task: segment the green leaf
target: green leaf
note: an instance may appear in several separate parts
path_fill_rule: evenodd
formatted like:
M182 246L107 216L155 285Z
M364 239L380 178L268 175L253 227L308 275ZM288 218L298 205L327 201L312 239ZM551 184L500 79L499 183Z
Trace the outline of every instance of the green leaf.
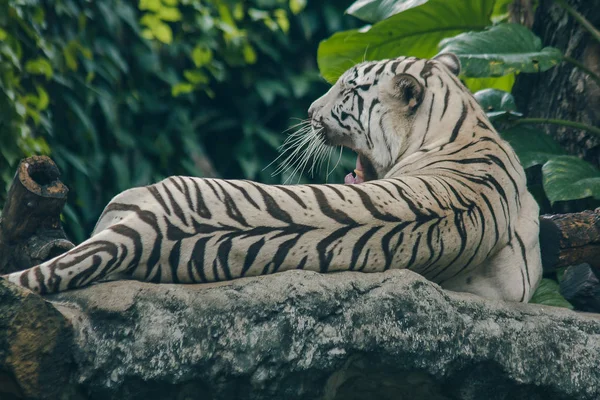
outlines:
M592 197L596 199L600 199L600 171L591 164L575 156L559 156L551 159L542 166L542 178L544 190L548 198L551 202L572 200Z
M170 44L172 42L173 36L170 26L165 23L158 18L156 14L146 13L140 20L140 24L148 27L153 37L154 38L166 44ZM148 33L143 31L142 33L143 37L150 39L150 35Z
M185 70L184 73L185 78L191 83L195 85L203 84L207 84L209 82L209 78L203 71L199 70Z
M174 22L180 21L182 19L182 15L178 8L172 7L162 7L157 13L157 17L163 21Z
M301 12L306 6L306 0L289 0L289 5L290 9L294 15L295 15Z
M243 53L244 59L247 64L253 64L255 63L257 59L257 55L254 49L250 44L251 43L246 43L243 49Z
M461 79L470 90L474 93L481 90L491 88L501 90L507 92L511 92L516 78L515 74L510 74L501 77L487 78L463 78Z
M36 106L38 111L42 111L46 109L48 107L49 103L49 98L48 94L44 88L38 85L36 85L36 90L38 94L37 99L38 99L37 104Z
M173 85L171 90L173 95L171 96L176 97L182 94L186 94L192 92L194 89L194 85L189 83L178 83L174 85Z
M162 6L160 0L140 0L139 5L140 6L138 6L140 10L145 10L156 11L160 10Z
M68 68L73 71L77 71L78 67L77 56L77 49L75 45L74 46L73 41L70 41L63 49L63 56L65 60L65 62Z
M523 115L516 111L516 106L513 95L507 92L495 89L484 89L474 94L475 98L491 120L501 117L513 115L514 116L519 116Z
M283 32L287 34L289 30L290 26L290 23L288 18L287 17L287 13L282 9L278 9L274 11L274 15L277 23L281 30Z
M27 61L25 65L25 70L31 74L40 75L45 75L47 79L51 78L53 74L52 66L50 65L49 61L43 58L39 58Z
M166 23L160 22L150 27L155 38L163 43L168 44L172 43L173 37L172 30Z
M542 279L537 289L531 299L529 303L558 307L567 308L572 310L573 306L560 294L559 289L559 285L554 280L548 279Z
M8 34L4 29L0 28L0 41L1 41L5 40L8 36Z
M211 62L213 57L213 53L210 48L198 45L192 50L191 57L196 67L201 67Z
M541 40L525 27L519 24L499 24L481 32L470 32L461 34L455 37L443 40L440 44L440 52L444 53L449 52L456 54L461 62L461 74L468 77L497 77L515 73L524 72L532 73L545 71L558 64L562 61L562 54L558 49L549 47L542 48Z
M331 83L335 82L342 73L354 65L365 60L376 60L406 56L429 58L437 53L437 47L440 40L467 31L483 29L490 24L490 17L495 0L464 0L460 1L430 0L420 6L406 10L372 26L369 30L354 30L338 32L320 44L318 51L318 63L322 76Z
M151 40L155 39L154 35L150 29L143 29L141 33L141 36L146 39Z
M564 150L552 137L537 129L523 126L517 126L500 133L504 140L508 141L516 153L523 167L528 168L537 165L542 165L552 158L566 154Z
M356 0L345 12L366 22L375 23L381 21L391 16L426 3L429 0Z

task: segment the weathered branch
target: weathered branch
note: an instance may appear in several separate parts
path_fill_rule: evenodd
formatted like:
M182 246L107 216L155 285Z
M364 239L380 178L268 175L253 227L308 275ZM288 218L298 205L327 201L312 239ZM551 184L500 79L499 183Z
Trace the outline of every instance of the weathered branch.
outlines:
M59 179L60 173L57 167L51 159L45 156L34 156L21 161L9 191L5 205L0 218L0 275L28 268L58 255L70 249L73 245L67 238L62 228L60 220L60 214L67 198L68 189Z
M578 213L551 215L544 215L540 217L540 243L542 255L542 261L545 272L551 272L557 268L587 263L593 268L600 269L600 208L593 211L585 211Z

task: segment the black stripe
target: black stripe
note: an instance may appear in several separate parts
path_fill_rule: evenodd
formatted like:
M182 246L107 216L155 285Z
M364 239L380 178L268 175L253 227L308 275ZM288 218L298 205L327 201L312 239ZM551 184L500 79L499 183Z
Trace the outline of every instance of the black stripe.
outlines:
M301 235L297 235L296 237L288 240L280 244L273 258L273 268L272 273L277 273L285 261L288 254L291 249L296 245L298 241L301 237Z
M180 281L178 275L178 271L180 258L181 246L181 241L177 241L171 250L168 260L171 272L172 282L175 283L179 283Z
M350 190L354 190L361 200L362 203L366 210L374 217L380 220L390 222L402 222L398 217L392 214L387 213L383 213L378 210L371 200L371 196L368 194L361 188L355 187L359 185L348 185L344 187L346 187ZM370 185L362 185L366 189Z
M183 210L179 204L174 198L173 194L171 192L170 188L165 184L163 184L164 191L166 192L168 198L172 208L173 209L175 214L184 225L187 225L187 220L185 212Z
M356 226L357 224L355 220L341 210L333 208L329 202L327 197L323 192L318 186L310 185L305 187L309 189L314 193L317 203L321 212L326 216L332 219L341 224L345 225L349 225Z
M192 200L190 191L188 186L186 183L186 179L185 181L183 177L178 177L183 188L183 193L187 202L189 210L193 210L193 205L194 205Z
M372 62L363 69L363 74L368 74L377 64L376 62Z
M453 129L452 134L449 140L449 142L454 142L454 141L458 135L462 126L467 115L467 111L464 102L462 104L462 108L461 115L458 120Z
M277 188L285 193L289 196L304 209L307 209L307 207L303 200L292 190L283 186L277 186Z
M232 219L241 225L248 227L250 226L237 206L236 203L228 192L223 187L219 181L215 180L214 183L216 185L221 189L224 200L224 205L226 210L226 214Z
M210 238L200 238L195 244L192 252L190 261L194 263L194 266L199 275L202 282L208 282L204 269L205 255L206 245Z
M171 215L171 212L166 203L159 192L156 186L158 185L152 185L146 187L147 189L151 194L157 201L160 204L167 215Z
M245 199L253 206L257 209L260 209L259 205L255 202L253 198L249 195L246 189L242 187L237 185L232 181L227 180L223 182L225 182L236 189L241 192Z
M224 274L226 280L232 280L232 276L230 271L229 262L228 263L230 253L232 248L232 240L226 240L222 242L217 251L217 258Z
M402 244L404 236L404 230L411 222L398 223L393 229L392 229L382 237L381 242L381 246L384 253L385 261L384 270L388 270L392 264L393 258L399 246ZM390 245L391 239L399 233L398 239L392 249Z
M205 202L202 193L199 183L198 179L192 179L192 182L195 188L196 200L194 211L199 214L201 218L207 219L211 219L212 215Z
M443 103L444 105L442 113L440 117L440 121L444 116L445 114L449 103L450 89L449 87L446 87L446 90Z
M422 237L422 233L417 233L417 238L413 246L411 254L411 257L405 267L406 269L410 269L416 261L419 249L420 242Z
M124 265L122 265L120 269L129 273L132 273L133 270L138 267L143 251L143 247L142 238L141 234L136 230L130 227L126 226L122 224L118 224L108 228L116 233L121 235L127 237L132 240L133 244L133 259L129 264L126 269L123 269Z
M346 201L346 199L343 193L338 189L337 188L338 185L326 185L326 187L338 195L342 201Z
M358 239L353 247L352 252L351 262L350 263L349 270L354 270L358 261L358 259L364 247L372 236L384 226L376 226L371 228L366 232Z
M255 261L257 256L265 243L265 238L261 237L260 239L248 247L248 248L244 262L243 268L242 268L240 276L243 277L251 267Z
M293 224L294 222L290 214L285 211L281 208L270 194L259 184L251 183L260 193L262 197L265 204L267 213L272 217L278 220L285 222L289 224Z
M527 282L528 286L531 287L531 284L529 276L528 264L525 245L524 244L519 234L515 230L515 236L519 244L521 251L521 255L523 259L526 272Z
M215 188L211 182L215 180L209 179L204 179L203 181L212 191L219 201L223 201L219 193Z
M423 135L422 141L420 147L422 147L425 143L427 136L429 132L430 123L432 116L433 112L433 108L435 101L435 93L433 93L432 96L429 110L427 123L425 131Z
M333 252L326 249L332 243L340 238L344 237L353 227L346 226L332 232L332 233L323 239L318 243L316 247L319 257L319 264L320 272L324 273L328 272L333 256Z

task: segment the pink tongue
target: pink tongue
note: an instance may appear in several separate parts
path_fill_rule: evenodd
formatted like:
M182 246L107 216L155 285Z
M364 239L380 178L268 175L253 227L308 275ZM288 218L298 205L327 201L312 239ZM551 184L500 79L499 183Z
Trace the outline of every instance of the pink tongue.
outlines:
M354 173L350 173L345 176L344 180L345 184L354 184L363 183L364 179L359 176L354 176ZM355 171L359 171L362 172L363 170L362 164L361 164L359 155L357 157Z

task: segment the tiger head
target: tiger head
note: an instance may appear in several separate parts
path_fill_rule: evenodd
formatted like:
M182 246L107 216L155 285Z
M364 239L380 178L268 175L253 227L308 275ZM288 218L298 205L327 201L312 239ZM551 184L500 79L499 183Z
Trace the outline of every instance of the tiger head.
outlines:
M435 128L433 124L424 129L435 107L450 107L448 114L460 113L460 109L456 110L458 102L448 98L448 91L469 93L456 78L460 70L459 59L453 54L441 54L430 60L407 57L381 61L365 62L355 66L344 73L327 93L313 103L308 112L313 132L317 133L326 144L333 146L342 146L352 149L358 154L356 178L346 177L346 183L359 183L383 177L402 157L419 148L428 129Z

